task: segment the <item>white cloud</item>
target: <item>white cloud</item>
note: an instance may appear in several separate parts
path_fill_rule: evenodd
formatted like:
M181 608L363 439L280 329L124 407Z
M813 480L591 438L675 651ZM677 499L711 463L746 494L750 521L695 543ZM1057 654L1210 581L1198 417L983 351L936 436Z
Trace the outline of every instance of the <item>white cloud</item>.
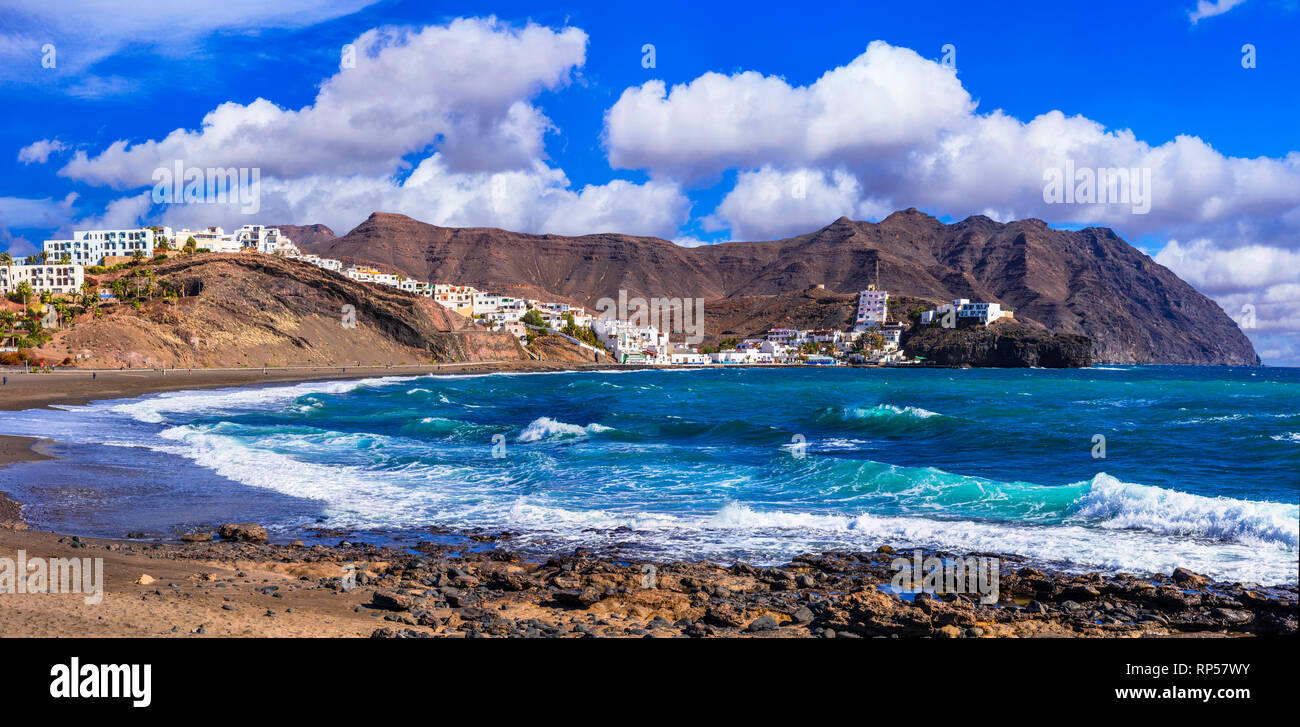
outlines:
M64 77L79 78L83 96L102 82L87 79L89 67L124 49L147 47L164 54L182 54L191 50L195 41L216 31L259 31L284 28L302 28L352 14L377 0L341 0L325 3L314 0L226 0L210 3L190 3L171 0L133 0L127 4L118 0L6 0L0 12L0 60L0 82L50 82L51 70L41 67L42 47L49 43L55 47L56 68Z
M974 106L952 69L925 61L912 51L877 41L850 64L830 71L808 87L792 87L785 80L748 71L730 76L708 73L668 91L658 79L626 90L606 115L606 143L612 165L617 168L646 168L657 174L691 178L712 175L730 168L869 160L893 156L932 142L938 132L966 122Z
M0 197L0 218L5 226L20 228L56 228L66 223L72 213L72 206L78 197L77 193L70 193L61 201L48 198L42 199L29 199L13 197Z
M1245 2L1245 0L1198 0L1197 6L1194 10L1189 12L1189 17L1192 24L1196 24L1201 20L1223 14L1235 7Z
M826 172L816 169L779 170L766 166L759 170L739 173L735 186L718 207L715 216L731 229L733 239L746 240L791 236L810 232L842 216L858 219L877 219L893 210L865 199L856 178L842 170Z
M400 213L431 224L452 227L499 227L510 230L571 235L604 232L670 237L687 220L690 202L675 184L654 181L639 185L618 179L603 185L588 185L575 192L564 173L536 159L527 169L498 172L459 172L449 169L441 154L433 153L401 183L386 175L313 175L292 179L262 178L256 189L259 196L256 213L248 214L241 210L241 203L217 204L204 202L168 205L156 219L175 228L197 228L215 224L231 229L247 223L288 221L325 224L342 234L376 211ZM118 220L150 217L148 192L115 200L105 217Z
M151 183L155 168L171 168L178 159L188 167L260 167L262 177L293 178L315 174L389 174L402 166L402 156L421 151L437 141L446 164L456 170L476 171L526 168L542 154L543 134L552 127L548 119L527 100L541 91L561 87L584 61L587 35L575 27L557 31L534 25L514 29L493 19L458 19L445 26L432 26L419 30L369 30L354 41L356 68L342 69L325 81L311 106L287 110L262 97L248 104L224 103L204 116L199 130L177 129L162 140L131 144L121 139L93 158L80 151L59 173L72 179L128 189Z
M1300 253L1278 248L1259 245L1247 245L1230 249L1222 249L1208 239L1198 239L1184 246L1176 240L1170 240L1154 259L1172 270L1185 280L1207 293L1214 294L1264 290L1276 285L1300 280Z
M51 154L67 150L67 145L57 140L42 139L20 149L16 160L25 164L38 163L45 163Z

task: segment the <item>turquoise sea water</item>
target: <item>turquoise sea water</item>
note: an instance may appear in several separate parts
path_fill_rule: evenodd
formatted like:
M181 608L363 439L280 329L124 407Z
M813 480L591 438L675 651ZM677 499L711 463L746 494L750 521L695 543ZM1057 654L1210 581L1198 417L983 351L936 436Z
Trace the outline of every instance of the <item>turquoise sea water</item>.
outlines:
M919 546L1016 553L1055 567L1153 572L1184 566L1221 578L1268 583L1295 583L1300 491L1300 369L1102 366L1083 370L730 369L392 378L166 394L50 411L0 413L0 433L53 436L77 463L21 465L0 473L0 487L11 490L54 524L72 500L96 503L81 528L126 527L134 517L160 528L245 516L290 533L306 525L400 532L439 524L519 532L516 547L619 546L638 555L776 561L810 550Z

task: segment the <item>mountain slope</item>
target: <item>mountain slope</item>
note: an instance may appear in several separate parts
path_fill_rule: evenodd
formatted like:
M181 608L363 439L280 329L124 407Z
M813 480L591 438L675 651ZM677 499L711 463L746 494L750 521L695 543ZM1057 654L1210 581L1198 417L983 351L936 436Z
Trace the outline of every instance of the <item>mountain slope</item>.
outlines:
M999 302L1015 311L1017 319L1040 324L1055 333L1087 335L1092 341L1092 356L1099 362L1257 365L1258 360L1248 339L1219 306L1107 229L1055 230L1036 218L1004 224L979 215L950 225L911 208L874 223L840 219L817 231L783 240L727 243L685 249L663 239L604 234L571 237L514 233L492 228L442 228L399 215L376 213L345 236L305 246L309 251L355 263L375 265L426 280L463 283L502 292L551 297L592 306L601 297L617 298L620 288L629 296L722 298L789 294L819 283L832 293L857 293L876 279L894 295L937 300L960 297Z
M100 319L85 313L70 327L56 331L52 341L36 351L40 357L57 361L70 357L81 367L178 367L290 365L358 365L527 359L527 355L510 334L485 331L429 299L382 286L359 283L302 262L266 255L242 254L203 254L181 257L151 268L157 284L181 293L174 303L158 298L143 302L139 310L124 304L106 306ZM347 326L350 312L355 314L355 326Z

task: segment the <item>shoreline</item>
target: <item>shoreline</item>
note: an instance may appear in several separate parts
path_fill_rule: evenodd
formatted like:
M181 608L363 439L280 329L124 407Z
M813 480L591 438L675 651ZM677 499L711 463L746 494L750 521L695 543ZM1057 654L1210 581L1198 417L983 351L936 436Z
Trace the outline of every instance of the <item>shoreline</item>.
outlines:
M59 406L77 406L100 400L133 398L154 393L284 383L371 378L389 376L447 375L605 370L611 365L562 362L473 362L420 365L314 367L288 367L211 369L135 369L101 370L57 369L51 373L0 372L6 381L0 388L0 411L12 411ZM635 370L654 367L620 366L619 370Z

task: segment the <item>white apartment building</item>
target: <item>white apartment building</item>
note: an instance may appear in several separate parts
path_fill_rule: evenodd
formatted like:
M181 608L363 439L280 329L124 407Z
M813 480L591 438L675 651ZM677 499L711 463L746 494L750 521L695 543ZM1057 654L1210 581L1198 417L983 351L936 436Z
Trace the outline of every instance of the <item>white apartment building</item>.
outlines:
M47 263L31 265L0 265L0 292L5 294L16 291L19 283L28 282L36 296L45 291L55 294L74 294L79 292L84 281L85 265L51 264Z
M955 311L954 319L973 319L982 325L986 325L1005 316L1010 317L1011 311L1004 311L999 303L973 302L968 299L954 299L953 301L921 314L921 325L929 325L938 317L941 321L949 313Z
M148 228L123 230L77 230L71 240L45 240L42 247L51 262L60 262L67 256L74 265L101 265L105 257L129 257L138 251L149 257L153 256L156 242L170 235L170 229L165 228L160 236Z
M232 253L241 251L242 245L236 238L234 234L227 234L220 226L212 226L201 230L182 229L176 232L173 237L173 245L179 249L183 249L191 238L195 241L196 249L203 249L217 253Z
M468 317L473 317L474 297L478 291L470 286L462 286L447 284L433 284L433 297L435 301L463 316Z
M355 267L350 267L344 271L344 275L349 278L361 282L368 282L395 287L400 287L401 278L395 274L388 274L371 268Z
M402 279L398 287L403 290L427 297L432 298L434 294L434 287L431 283L410 279Z
M260 225L244 225L234 233L233 237L239 244L241 248L267 254L286 254L295 255L299 252L295 244L277 228L270 228Z
M675 365L707 365L713 363L709 355L691 351L686 352L674 352L667 355L667 363Z
M336 259L322 258L312 253L307 255L302 255L298 258L317 267L335 272L342 272L342 262Z
M766 340L788 346L797 346L802 344L806 339L806 335L804 331L793 329L774 328L769 330L766 336Z
M855 320L854 330L862 331L872 327L884 325L886 319L888 296L888 291L876 291L873 287L860 292Z

